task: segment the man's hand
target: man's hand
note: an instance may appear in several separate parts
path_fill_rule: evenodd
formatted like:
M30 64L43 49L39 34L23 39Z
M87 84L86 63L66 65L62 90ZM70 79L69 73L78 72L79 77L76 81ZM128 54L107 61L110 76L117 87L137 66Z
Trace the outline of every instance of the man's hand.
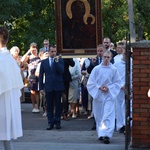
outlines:
M125 85L122 87L120 88L123 90L125 90Z
M96 62L96 58L91 58L92 65L93 64Z
M99 89L103 92L108 92L108 87L106 86L101 86Z

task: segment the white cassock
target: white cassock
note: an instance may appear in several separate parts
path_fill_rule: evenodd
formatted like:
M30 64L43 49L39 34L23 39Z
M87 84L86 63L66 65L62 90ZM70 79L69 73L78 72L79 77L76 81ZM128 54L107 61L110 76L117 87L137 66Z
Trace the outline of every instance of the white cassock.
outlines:
M113 135L114 130L115 126L115 103L114 99L118 94L120 90L120 82L121 82L119 74L117 68L115 67L111 64L108 66L104 66L101 64L100 64L93 69L88 80L87 87L89 93L93 98L93 112L96 122L96 127L98 135L98 138L102 136L105 136L112 137ZM106 92L102 92L99 88L102 86L107 86L109 90L105 93Z
M116 124L117 132L121 127L125 126L125 91L121 89L120 90L120 91L116 98L115 97L116 109ZM114 63L114 66L117 68L121 78L121 86L122 88L125 84L125 79L126 65L125 61L121 60L121 61Z
M0 140L8 140L15 139L23 135L22 130L22 123L21 116L20 101L21 91L20 91L23 87L24 86L22 80L21 74L20 73L20 69L12 56L9 52L6 47L0 49Z

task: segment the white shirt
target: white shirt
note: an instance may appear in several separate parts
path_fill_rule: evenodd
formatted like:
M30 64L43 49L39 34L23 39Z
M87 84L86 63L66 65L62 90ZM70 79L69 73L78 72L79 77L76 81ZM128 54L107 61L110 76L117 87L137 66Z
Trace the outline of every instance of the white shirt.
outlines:
M54 64L54 58L49 57L49 62L51 68L52 65L52 61Z

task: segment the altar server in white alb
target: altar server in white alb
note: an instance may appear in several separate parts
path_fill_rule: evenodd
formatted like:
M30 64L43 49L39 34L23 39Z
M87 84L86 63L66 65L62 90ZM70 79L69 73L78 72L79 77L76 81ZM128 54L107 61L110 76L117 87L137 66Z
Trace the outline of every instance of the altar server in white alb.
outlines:
M115 102L114 98L118 95L119 92L121 87L120 84L121 82L119 74L117 68L113 66L110 62L112 56L111 52L107 51L103 53L103 59L102 63L94 68L91 73L87 84L87 88L89 93L93 98L93 111L96 122L96 128L99 140L104 141L105 144L109 144L110 143L110 139L113 135L114 130L115 126Z
M115 102L116 100L115 104L116 102L116 125L117 131L121 132L119 133L124 133L125 129L125 107L126 109L125 102L125 82L126 66L125 58L126 54L124 49L123 52L123 56L121 60L115 63L114 64L115 67L117 68L121 78L121 88L119 94L117 96ZM132 90L132 60L130 57L130 84ZM132 103L132 100L131 101Z
M23 136L22 129L21 112L20 105L21 89L22 89L24 85L23 84L19 66L17 64L7 48L6 45L8 41L9 34L7 29L4 27L0 27L0 139L4 144L4 149L7 150L13 150L13 145L12 147L11 139L18 139L16 138Z
M119 94L117 96L115 101L116 105L116 125L117 131L121 132L119 133L124 133L125 127L125 68L126 70L125 65L126 67L125 60L125 56L123 53L123 58L119 61L114 64L115 67L117 68L121 78L121 88Z

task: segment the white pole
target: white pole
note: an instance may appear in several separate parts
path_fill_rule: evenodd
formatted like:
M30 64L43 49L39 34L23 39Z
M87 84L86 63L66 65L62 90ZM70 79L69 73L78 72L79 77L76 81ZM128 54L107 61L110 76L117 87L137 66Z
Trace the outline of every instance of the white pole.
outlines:
M133 5L133 0L127 0L128 2L128 10L129 22L130 36L131 43L135 42L136 40L135 27L134 18Z

